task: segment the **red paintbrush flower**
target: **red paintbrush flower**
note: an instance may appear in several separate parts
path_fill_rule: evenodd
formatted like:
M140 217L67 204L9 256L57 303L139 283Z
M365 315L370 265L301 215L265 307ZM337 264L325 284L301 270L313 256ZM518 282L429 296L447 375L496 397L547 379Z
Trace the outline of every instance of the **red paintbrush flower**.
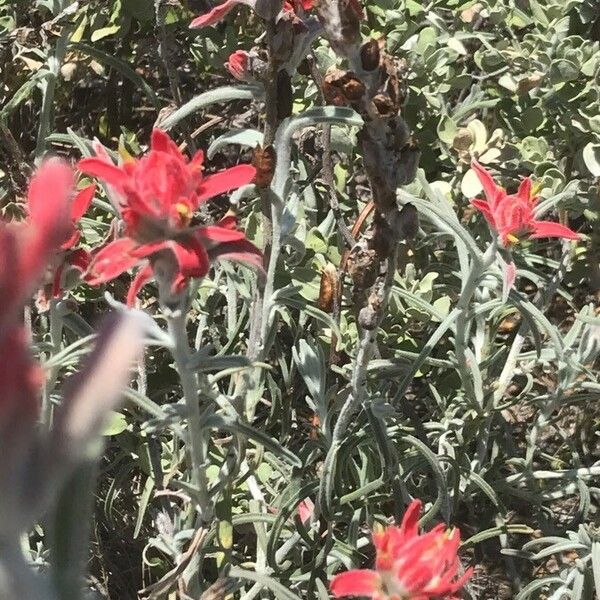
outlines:
M72 169L61 159L49 159L42 164L30 182L27 199L28 219L19 223L0 223L0 339L7 328L12 329L18 313L31 296L42 279L49 263L60 247L70 235L69 224L69 208L74 182Z
M255 168L249 165L240 165L206 177L202 173L204 155L200 151L189 161L165 132L155 129L152 134L150 151L140 159L127 162L120 166L114 165L105 155L81 160L78 166L81 171L104 180L118 197L120 203L118 207L125 225L125 236L108 244L94 255L85 280L92 285L99 285L115 278L131 268L141 266L129 290L128 302L131 306L142 286L154 275L160 282L169 285L171 295L181 293L190 279L207 275L211 261L217 258L230 258L261 266L261 253L247 240L244 233L235 229L235 222L231 217L211 226L189 227L193 214L202 202L251 182L255 175Z
M372 535L376 551L375 569L356 569L336 575L329 585L334 597L362 596L377 600L427 600L431 598L453 598L471 575L471 569L467 570L462 576L458 575L460 564L457 553L460 542L460 533L458 529L447 530L443 524L436 526L429 533L419 534L418 527L418 520L422 505L421 500L414 500L408 508L399 527L393 526Z
M15 440L25 428L32 428L38 415L37 395L43 379L41 369L35 364L27 347L27 337L20 314L42 279L55 254L70 235L69 205L74 183L73 172L69 165L60 159L49 159L42 164L31 180L27 196L28 217L25 221L16 223L0 222L0 356L0 437L6 451L11 444L7 440Z
M555 237L569 239L579 239L580 235L563 225L553 222L536 220L534 209L540 197L532 195L532 183L530 178L523 179L516 194L508 195L504 189L496 184L488 171L473 159L471 166L476 173L482 185L487 200L475 199L471 200L471 204L481 211L492 229L498 234L501 244L506 247L510 246L518 242L523 237L534 238Z

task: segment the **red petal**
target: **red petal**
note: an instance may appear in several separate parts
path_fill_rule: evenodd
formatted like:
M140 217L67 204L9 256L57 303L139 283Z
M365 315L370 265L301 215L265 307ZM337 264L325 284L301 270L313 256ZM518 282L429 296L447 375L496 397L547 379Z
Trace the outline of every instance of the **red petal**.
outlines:
M186 162L185 158L174 141L170 137L167 133L157 128L152 130L151 143L151 150L163 152L173 155L183 162Z
M127 296L127 304L129 307L133 307L138 294L142 288L152 276L153 274L152 266L148 263L138 271L131 283Z
M30 181L28 192L28 211L32 219L41 224L57 220L57 213L66 212L67 204L70 199L74 183L73 171L67 163L57 158L52 158L43 162L38 170Z
M372 598L380 591L381 585L381 580L379 575L376 571L359 569L347 571L334 576L330 583L330 590L335 598L350 596L367 596Z
M61 244L60 249L63 250L67 250L72 248L76 245L82 235L78 229L73 228L73 230L71 234L67 240Z
M256 169L250 165L239 165L205 177L202 181L198 191L198 201L200 202L248 184L252 182L256 174Z
M115 278L124 272L132 268L139 263L139 258L132 255L133 250L138 246L131 238L123 238L110 243L99 251L93 258L89 271L85 279L87 283L93 286L101 284L111 280Z
M530 177L526 177L528 178L523 179L520 184L516 195L528 204L531 204L530 199L531 196L532 182Z
M184 244L180 243L173 243L171 249L174 254L179 266L180 271L185 278L198 277L203 277L208 272L210 265L208 255L203 245L195 240L189 240L189 242Z
M14 269L18 269L19 282L12 285L22 288L15 294L20 294L33 287L50 256L71 233L68 212L73 183L73 172L69 165L60 159L51 159L44 161L31 180L28 192L29 221L20 232L26 240L26 248L17 248L18 253L15 258L16 264L7 263Z
M533 230L532 235L529 237L536 238L553 237L576 240L582 238L579 234L573 231L568 227L558 223L547 221L534 221L531 223Z
M483 200L477 199L473 199L469 202L482 213L491 227L495 229L496 227L496 223L490 207L489 203Z
M199 28L215 24L220 21L237 5L243 3L238 0L227 0L227 1L215 7L209 12L194 19L190 24L190 28Z
M62 278L64 270L64 263L57 268L54 274L52 288L52 298L59 298L62 294Z
M128 178L127 174L119 167L111 163L106 162L103 158L92 157L83 159L78 162L77 167L82 173L96 177L121 190Z
M70 266L78 269L83 272L87 270L90 264L92 259L91 254L84 249L80 248L69 253L67 261Z
M71 218L74 223L78 222L81 217L85 214L89 207L95 194L96 187L93 183L78 192L73 201L71 207Z
M490 205L490 209L494 210L498 197L502 195L505 192L498 186L497 186L489 172L474 159L471 163L471 167L477 175L481 183L487 199Z
M132 256L139 258L137 259L147 258L156 253L162 250L170 250L173 243L172 241L164 240L158 240L160 241L151 242L146 244L140 245L131 251Z
M201 238L217 243L238 241L246 238L245 233L239 230L223 227L216 225L206 226L197 229L195 233Z
M419 518L422 508L422 501L418 499L414 499L408 507L403 517L400 527L406 538L409 538L418 535Z
M252 243L247 240L239 240L241 241L223 243L214 248L208 250L208 255L211 260L229 260L239 262L244 262L257 267L261 270L263 269L263 255Z
M160 251L171 251L177 261L180 274L187 279L194 277L203 277L208 271L210 266L207 252L200 241L191 238L181 242L170 240L158 241L142 245L132 251L132 255L139 259L148 257Z

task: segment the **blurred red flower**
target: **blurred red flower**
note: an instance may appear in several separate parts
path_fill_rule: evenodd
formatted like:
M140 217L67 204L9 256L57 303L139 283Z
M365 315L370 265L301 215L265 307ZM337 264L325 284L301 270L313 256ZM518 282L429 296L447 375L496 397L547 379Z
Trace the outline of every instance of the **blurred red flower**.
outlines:
M460 533L458 529L449 530L441 523L428 532L420 535L418 529L418 520L422 505L421 500L414 500L409 506L399 527L393 526L372 535L376 551L375 569L362 569L352 570L336 575L329 584L333 597L365 596L374 600L427 600L431 598L453 598L471 575L471 569L467 570L462 576L458 575L460 564L457 553L460 542Z
M155 129L152 134L150 151L140 159L126 162L120 166L114 165L105 154L81 160L77 166L82 172L100 178L108 184L119 199L119 209L125 225L125 236L109 243L94 255L85 280L92 285L99 285L115 278L133 267L141 266L131 285L127 300L131 306L140 289L153 275L169 285L171 294L179 294L191 279L205 276L213 259L222 258L244 261L262 267L261 254L246 238L245 234L235 228L235 218L227 217L215 225L190 227L193 214L202 202L251 182L255 175L255 168L249 165L239 165L208 176L202 174L204 155L200 151L189 161L165 132Z
M31 180L28 191L27 202L28 217L25 221L17 223L0 223L0 339L6 327L11 329L19 312L41 282L47 267L58 250L72 235L70 228L69 210L74 182L73 171L66 162L56 158L44 161Z
M561 224L548 221L540 221L535 218L534 209L539 200L538 196L532 195L532 183L530 178L525 178L521 183L516 194L508 195L504 189L496 184L488 171L481 165L477 161L473 160L471 165L482 185L487 200L475 199L471 200L472 205L482 212L492 229L497 232L503 246L507 247L517 243L520 238L527 237L534 238L555 237L569 239L579 239L580 235Z
M69 211L74 183L73 172L69 165L60 159L55 158L44 161L31 180L27 196L27 220L20 222L0 222L0 354L3 358L0 362L0 437L7 448L6 438L14 439L22 429L33 425L38 410L37 395L43 379L39 366L35 364L28 348L27 336L22 323L22 310L42 280L47 268L63 244L72 237Z

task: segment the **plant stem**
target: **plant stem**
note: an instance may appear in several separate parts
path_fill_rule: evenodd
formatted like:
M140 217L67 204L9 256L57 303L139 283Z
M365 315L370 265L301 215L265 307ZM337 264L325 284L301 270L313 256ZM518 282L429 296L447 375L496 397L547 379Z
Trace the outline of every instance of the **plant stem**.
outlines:
M212 513L208 491L208 482L205 471L205 466L207 455L207 445L203 439L202 422L198 394L200 383L196 373L189 368L189 364L191 353L187 336L186 321L186 315L180 309L167 315L168 328L174 343L172 353L180 379L188 416L188 433L189 452L192 475L192 484L197 488L198 500L198 510L201 521L205 523L211 519Z
M326 519L331 519L329 507L333 489L333 483L335 475L337 454L347 434L353 416L365 397L367 389L367 368L376 346L376 341L378 329L386 313L397 264L396 254L394 252L387 262L387 272L379 296L378 312L373 328L363 331L351 377L351 391L342 408L333 431L331 444L326 456L319 489L319 507Z
M59 353L62 340L62 319L58 309L58 301L54 298L50 300L48 316L49 324L49 332L52 349L53 354ZM57 367L52 367L47 374L44 384L42 398L41 420L45 426L50 427L52 420L52 404L50 396L56 385Z

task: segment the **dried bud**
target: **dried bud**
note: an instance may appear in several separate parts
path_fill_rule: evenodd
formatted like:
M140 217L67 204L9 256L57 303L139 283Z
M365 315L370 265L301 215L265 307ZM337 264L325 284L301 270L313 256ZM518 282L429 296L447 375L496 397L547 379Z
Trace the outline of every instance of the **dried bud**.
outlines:
M348 272L353 281L355 288L359 290L365 290L371 287L375 282L378 275L380 262L376 250L369 248L365 248L358 243L352 250L348 260Z
M543 73L535 71L531 76L523 78L518 81L517 88L517 95L523 95L528 93L535 88L539 87L544 77Z
M318 307L325 312L332 312L334 306L334 302L337 296L338 288L338 278L337 271L334 265L329 263L322 269L318 303Z
M298 74L306 76L310 76L310 65L307 59L306 58L302 60L298 66L297 70Z
M291 116L293 107L293 93L290 75L286 70L279 70L277 77L277 94L276 98L277 104L277 117L280 121L290 116Z
M410 204L406 204L401 210L399 214L401 232L405 239L414 239L418 233L419 223L418 212L414 205Z
M360 51L361 63L362 66L365 71L372 71L379 67L380 61L380 52L379 41L375 39L371 39L364 44L363 44Z
M378 94L373 97L372 101L379 116L383 118L391 117L397 114L397 110L391 98L385 94Z
M397 174L397 181L398 185L406 185L412 182L415 178L421 153L418 145L412 137L407 144L402 149L400 153L399 160L400 163Z
M260 188L267 188L271 183L274 174L276 162L276 156L274 148L271 144L263 149L259 144L253 151L252 164L256 170L255 184Z
M474 136L472 132L469 128L460 128L454 138L452 143L452 147L458 151L467 151L470 147L474 140Z
M345 72L333 67L328 70L323 80L322 87L324 95L328 103L339 106L357 102L364 96L366 90L363 82L358 78L356 74L350 71Z

